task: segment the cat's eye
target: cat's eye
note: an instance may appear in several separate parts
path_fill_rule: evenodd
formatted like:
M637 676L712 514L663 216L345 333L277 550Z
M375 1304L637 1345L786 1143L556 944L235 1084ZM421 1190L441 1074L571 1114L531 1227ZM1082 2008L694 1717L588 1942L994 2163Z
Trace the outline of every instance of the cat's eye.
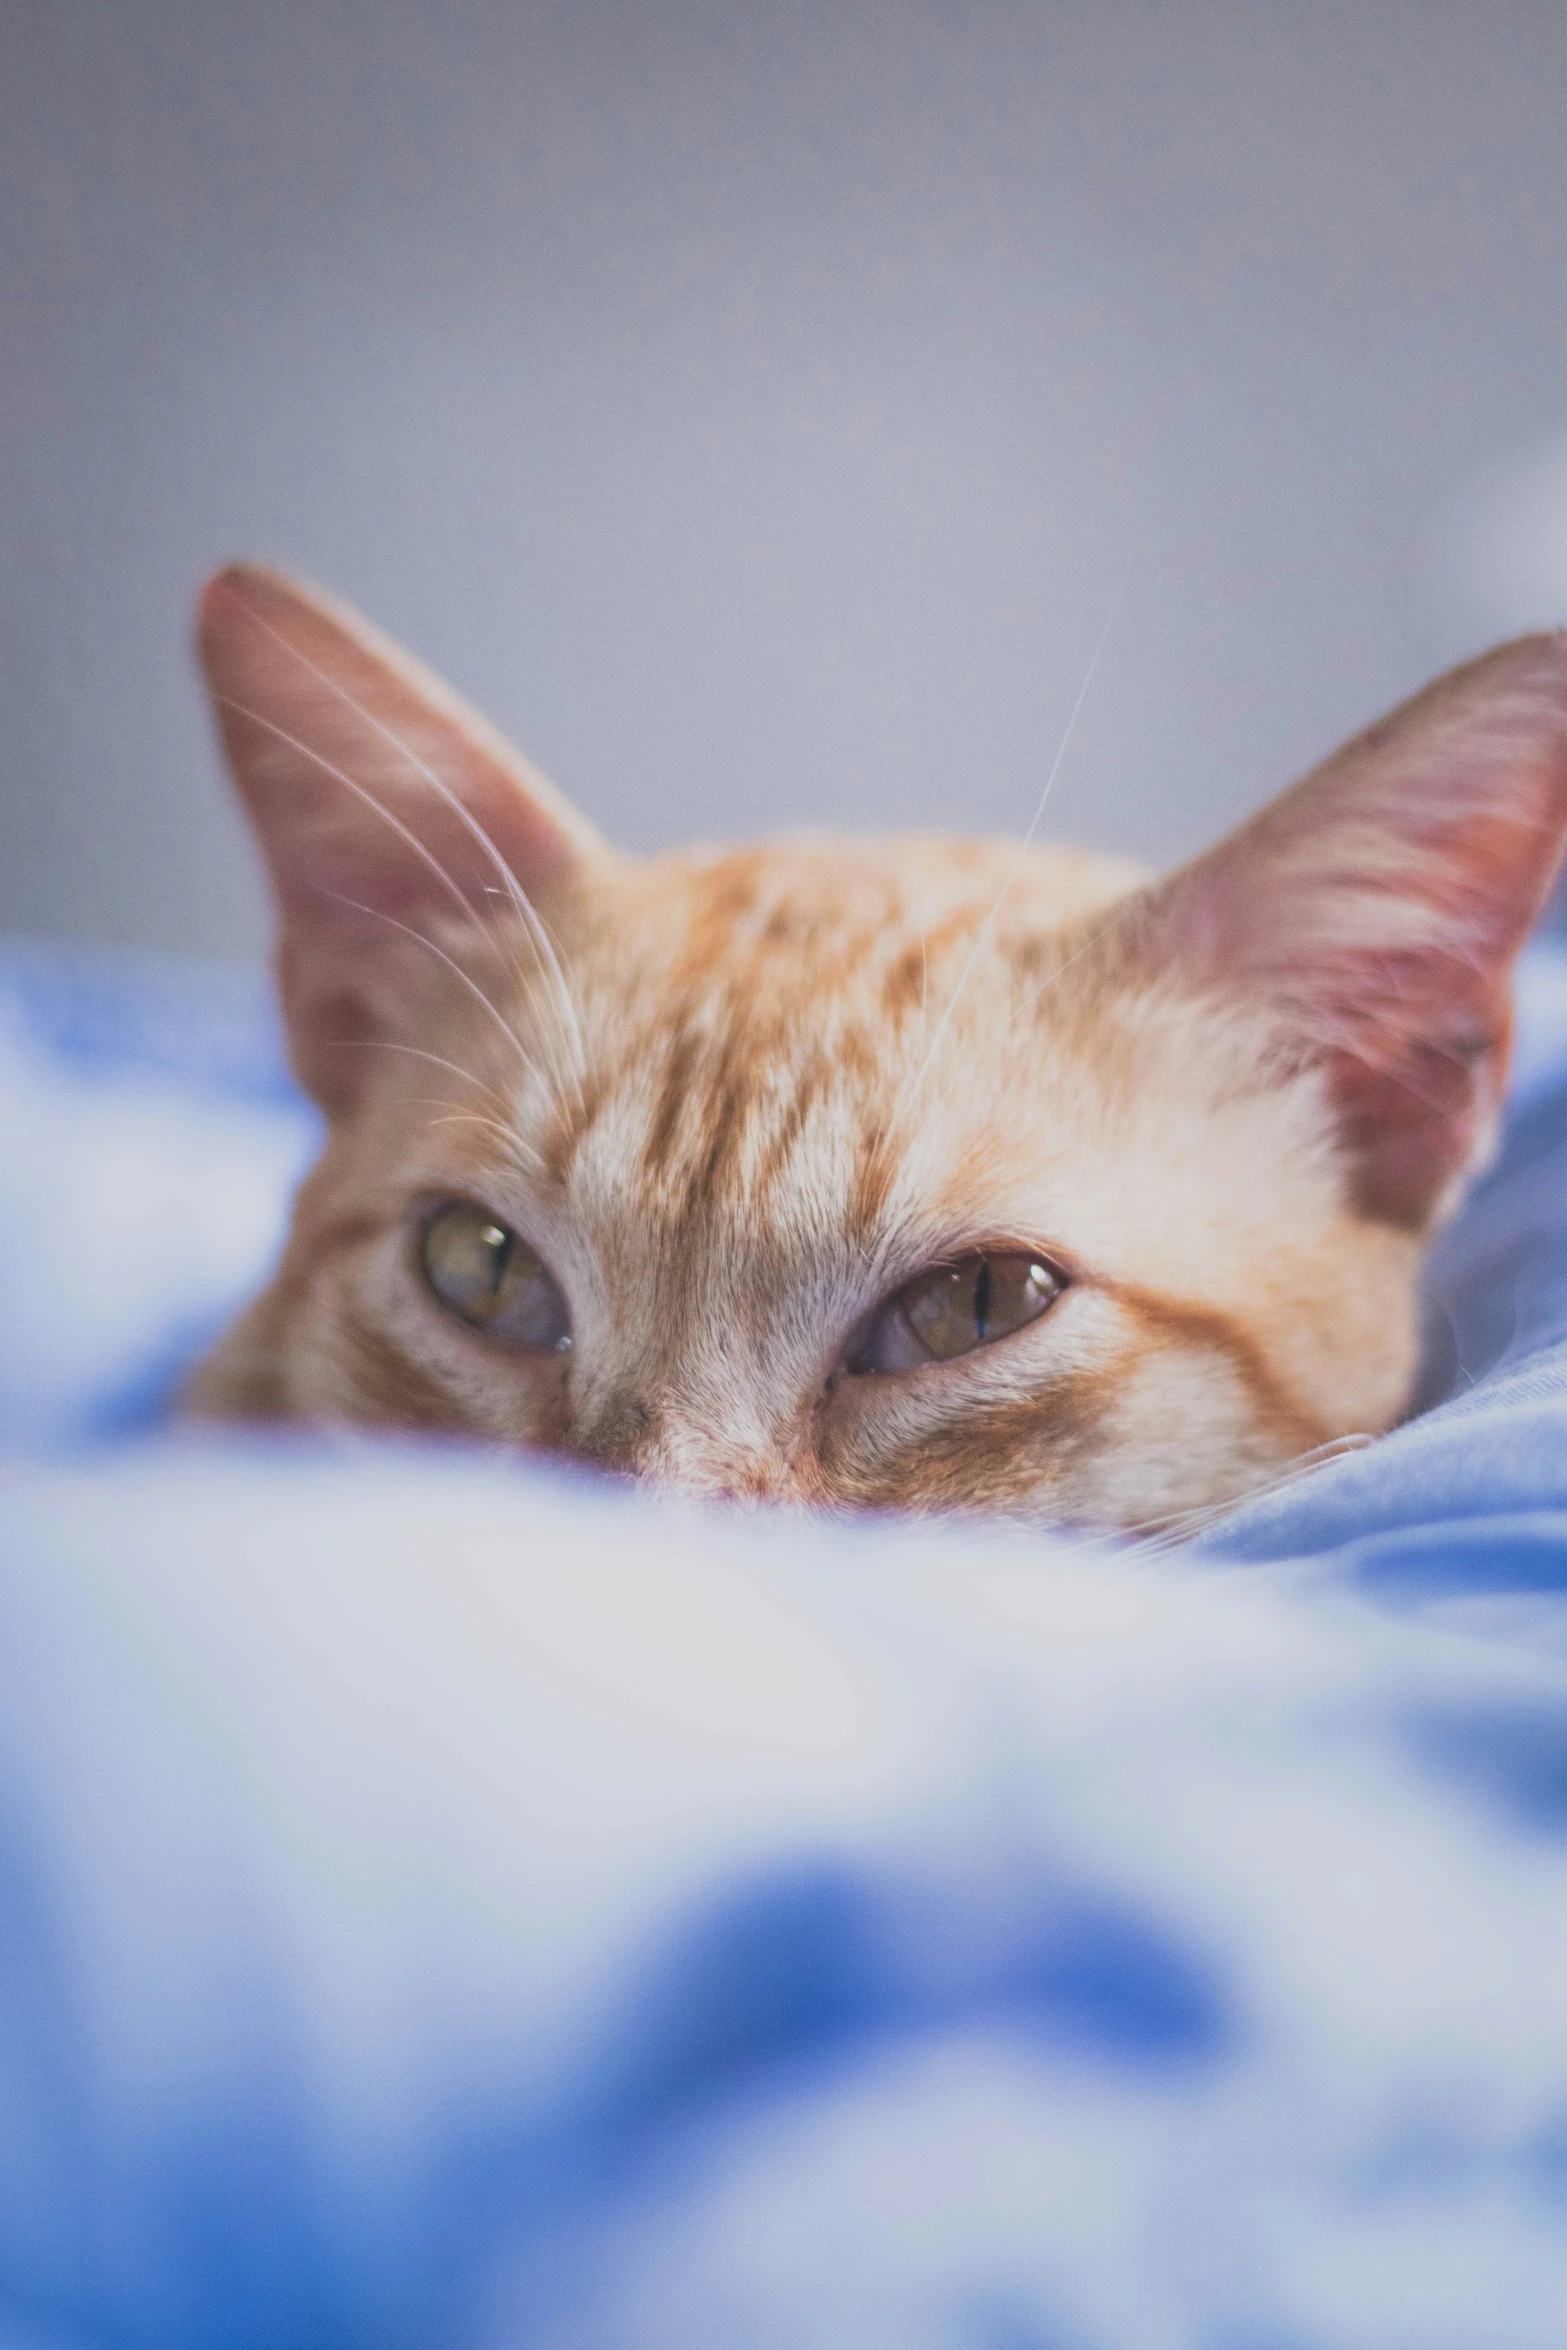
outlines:
M846 1366L854 1374L899 1371L958 1357L1012 1335L1044 1314L1067 1285L1064 1275L1041 1259L1026 1254L975 1254L921 1274L886 1302L863 1332Z
M438 1208L425 1224L420 1245L420 1261L427 1284L441 1302L467 1323L512 1345L538 1352L563 1352L570 1347L569 1317L560 1289L537 1255L509 1228L475 1203L454 1200Z

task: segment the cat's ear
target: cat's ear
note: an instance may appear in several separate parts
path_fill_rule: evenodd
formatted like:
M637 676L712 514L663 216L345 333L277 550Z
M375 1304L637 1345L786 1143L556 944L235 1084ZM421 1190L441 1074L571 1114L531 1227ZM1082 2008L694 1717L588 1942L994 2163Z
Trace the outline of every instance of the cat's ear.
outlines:
M350 1048L396 1028L392 991L408 987L409 957L395 943L513 915L520 895L535 909L610 862L610 853L585 821L480 717L413 659L336 601L266 569L239 564L217 575L201 596L198 647L230 765L272 871L281 920L279 968L293 1056L303 1081L329 1109L351 1100L363 1059Z
M1358 737L1215 848L1127 906L1137 960L1166 974L1174 963L1204 988L1277 1008L1286 1053L1324 1065L1357 1207L1369 1216L1419 1228L1441 1211L1493 1141L1510 1045L1512 962L1552 887L1567 830L1567 632L1512 642L1447 675Z

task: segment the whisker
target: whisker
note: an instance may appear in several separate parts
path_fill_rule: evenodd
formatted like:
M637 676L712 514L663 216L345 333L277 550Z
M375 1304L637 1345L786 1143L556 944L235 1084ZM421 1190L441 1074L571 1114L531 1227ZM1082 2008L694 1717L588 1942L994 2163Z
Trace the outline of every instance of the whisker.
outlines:
M405 740L357 699L343 684L315 662L240 596L235 596L255 624L396 751L427 781L491 860L522 922L542 971L546 956L567 1013L577 1061L578 1091L581 1096L581 1072L585 1065L585 1047L576 1011L567 992L556 952L528 895L490 834L441 776Z
M533 958L534 974L530 977L515 950L508 954L512 973L547 1052L555 1084L563 1094L569 1084L582 1105L580 1030L573 1011L573 1033L568 1033L558 998L560 990L550 993L552 975L564 984L563 975L549 971L533 929L543 925L515 879L508 892L486 884L484 896L509 902L509 911L519 920ZM537 988L543 984L542 1008Z
M541 1006L538 988L549 976L540 962L535 948L536 979L524 972L515 956L511 958L513 971L524 998L530 1017L534 1020L549 1051L552 1070L559 1090L564 1094L568 1081L576 1096L579 1109L586 1109L582 1080L583 1057L566 1033L557 1001L546 991ZM557 1034L565 1050L564 1064L556 1055L553 1040ZM570 988L562 972L562 985Z
M264 715L228 696L217 696L218 703L255 724L325 772L375 812L439 879L476 930L486 937L495 935L493 924L486 921L438 858L378 797L339 766ZM513 972L532 1009L534 1002L532 985L513 956ZM551 1056L555 1085L563 1091L561 1069ZM580 1099L580 1077L575 1084Z
M340 1048L347 1050L380 1050L396 1052L419 1059L444 1069L475 1087L489 1098L503 1113L511 1108L505 1097L469 1071L441 1056L396 1040L380 1039L366 1039L356 1044L349 1040Z
M1113 932L1122 916L1125 900L1116 900L1104 921L1098 924L1070 955L1043 979L1028 1003L1028 1009L1031 1013L1051 988L1059 982L1066 972Z
M1121 1528L1117 1531L1153 1544L1160 1541L1170 1544L1187 1539L1249 1503L1282 1491L1328 1464L1323 1459L1311 1458L1299 1466L1285 1469L1239 1495L1154 1515Z
M542 1170L545 1164L543 1155L510 1127L481 1113L455 1110L430 1121L431 1128L460 1124L477 1126L499 1137L506 1148L506 1155L521 1165L526 1164L534 1170ZM443 1105L432 1104L425 1106L439 1107Z
M214 695L217 706L235 712L311 762L351 792L383 820L439 879L472 924L482 931L488 928L471 902L441 862L415 834L369 790L333 762L269 718L227 695Z
M1143 1528L1173 1528L1185 1525L1187 1521L1210 1521L1226 1515L1250 1503L1286 1489L1331 1463L1371 1444L1375 1440L1368 1432L1354 1432L1303 1452L1284 1464L1277 1472L1238 1495L1142 1521Z
M549 928L508 868L508 879L529 926L530 944L534 944L536 956L542 948L563 1009L570 1026L570 1039L573 1049L573 1076L579 1110L586 1110L586 1098L582 1080L586 1070L586 1049L579 1007Z
M1133 559L1129 551L1122 573L1032 817L1020 845L1025 850L1032 844L1054 787L1120 607ZM904 1114L918 1095L972 972L989 943L1017 875L1007 876L974 942L911 1086L906 1087L895 1107L894 1117Z
M339 903L354 911L383 922L436 956L474 996L512 1046L531 1075L542 1078L542 1073L512 1028L486 993L451 955L422 933L381 909L368 906L335 893L328 893Z
M1340 1459L1375 1442L1370 1432L1352 1432L1295 1456L1274 1475L1243 1493L1219 1501L1152 1516L1117 1529L1120 1534L1139 1540L1148 1552L1176 1547L1247 1505L1289 1489Z
M484 936L495 936L493 924L487 923L440 860L377 796L336 764L273 721L229 696L216 696L218 703L257 725L321 769L375 812L438 878L476 930ZM514 974L532 1009L535 1005L532 984L512 957ZM555 1086L563 1092L562 1073L552 1051L550 1055ZM580 1104L583 1098L580 1074L573 1069L571 1075Z

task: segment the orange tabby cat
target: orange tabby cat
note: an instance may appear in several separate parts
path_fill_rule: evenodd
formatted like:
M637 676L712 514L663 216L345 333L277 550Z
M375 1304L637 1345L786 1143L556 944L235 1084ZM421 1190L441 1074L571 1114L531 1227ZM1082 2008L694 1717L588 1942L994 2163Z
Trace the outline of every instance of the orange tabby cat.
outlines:
M810 838L633 860L618 855L471 710L348 612L272 573L240 566L206 591L200 640L230 760L271 865L281 914L281 988L296 1069L330 1121L276 1278L196 1375L191 1401L206 1413L437 1429L567 1455L713 1495L926 1509L966 1506L1137 1527L1240 1496L1332 1439L1389 1425L1410 1390L1421 1250L1492 1145L1509 1049L1511 960L1549 889L1567 825L1567 635L1508 645L1428 688L1190 866L1161 882L1107 857L982 840Z

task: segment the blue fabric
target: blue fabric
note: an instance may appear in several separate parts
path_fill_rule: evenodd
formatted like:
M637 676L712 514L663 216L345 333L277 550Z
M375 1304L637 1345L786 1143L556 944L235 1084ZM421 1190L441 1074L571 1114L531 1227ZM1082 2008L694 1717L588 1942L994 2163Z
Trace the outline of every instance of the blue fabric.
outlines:
M1541 946L1528 966L1516 1102L1505 1155L1437 1254L1425 1412L1176 1552L1138 1553L977 1529L820 1526L706 1515L438 1446L180 1438L159 1425L178 1369L260 1273L316 1128L284 1079L264 992L244 981L11 950L0 972L0 2350L186 2350L424 2344L460 2350L1553 2350L1567 2329L1567 953Z

